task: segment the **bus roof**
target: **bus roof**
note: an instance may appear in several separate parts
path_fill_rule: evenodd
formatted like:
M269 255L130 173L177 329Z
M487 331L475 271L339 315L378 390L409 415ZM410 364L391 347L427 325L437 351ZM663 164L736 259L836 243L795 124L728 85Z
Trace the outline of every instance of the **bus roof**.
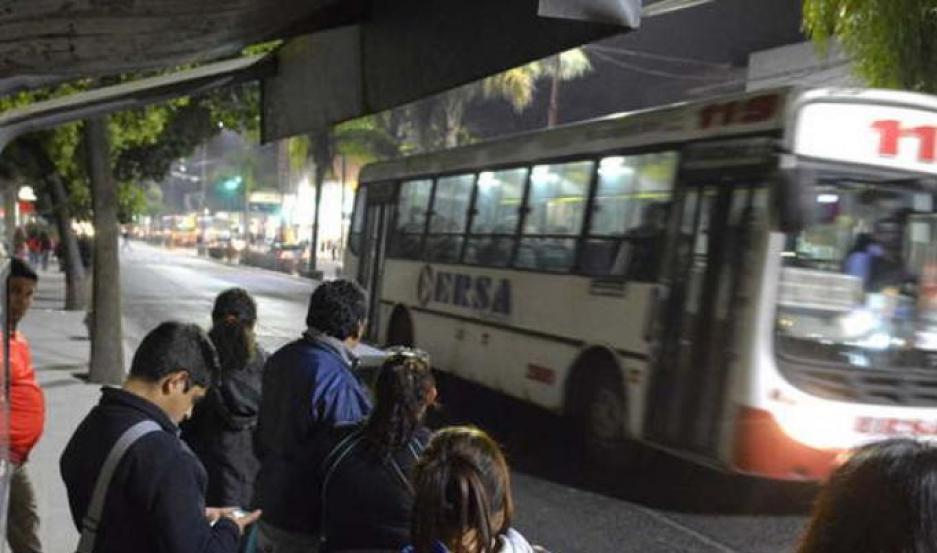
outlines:
M937 112L937 97L907 92L866 89L840 89L830 88L806 90L796 87L783 87L721 96L698 101L679 103L612 115L544 130L535 130L466 146L370 164L363 168L359 180L363 182L383 181L517 164L582 155L591 155L659 144L676 144L695 140L761 133L780 133L788 124L791 113L806 103L820 101L851 102L913 106Z

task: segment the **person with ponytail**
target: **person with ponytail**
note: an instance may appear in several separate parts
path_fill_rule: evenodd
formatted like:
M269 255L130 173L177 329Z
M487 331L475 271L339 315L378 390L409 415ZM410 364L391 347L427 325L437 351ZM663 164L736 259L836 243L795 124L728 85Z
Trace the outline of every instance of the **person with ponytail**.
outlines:
M202 462L208 474L207 504L229 507L251 507L253 486L259 467L259 462L253 452L253 433L256 426L261 394L262 371L268 354L257 344L254 332L257 316L256 303L246 290L232 287L216 296L212 314L212 327L208 334L219 355L220 373L213 375L214 382L204 400L195 406L192 417L181 425L182 437Z
M410 475L431 434L423 423L427 410L436 403L437 393L428 355L424 352L405 348L390 349L377 375L374 392L374 410L363 423L337 427L333 432L328 453L320 464L322 512L322 528L320 553L333 553L343 551L398 551L409 542L410 518L414 493Z
M415 470L413 477L415 492L411 529L411 545L403 549L403 553L531 553L545 550L531 545L522 535L511 527L513 507L508 466L499 446L483 431L473 427L449 427L434 434Z

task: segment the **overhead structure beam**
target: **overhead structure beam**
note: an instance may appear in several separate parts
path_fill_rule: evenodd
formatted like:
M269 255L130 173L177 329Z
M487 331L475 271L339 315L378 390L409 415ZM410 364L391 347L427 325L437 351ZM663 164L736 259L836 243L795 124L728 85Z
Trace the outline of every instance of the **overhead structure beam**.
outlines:
M441 2L437 0L372 0L368 18L352 25L291 39L277 54L278 74L263 81L262 141L271 141L327 127L341 121L395 107L594 40L636 28L640 20L640 0L474 0L470 2Z
M35 103L0 114L0 151L15 137L30 132L58 126L70 122L95 116L143 106L179 97L204 93L213 89L259 79L274 72L272 57L259 55L208 64L192 69L95 89Z
M247 45L277 38L289 38L289 29L298 23L312 19L324 25L338 23L322 12L335 4L345 4L351 0L35 0L22 1L8 0L0 3L0 83L6 88L19 86L22 82L3 82L9 77L21 80L24 76L73 78L117 74L179 66L235 56Z

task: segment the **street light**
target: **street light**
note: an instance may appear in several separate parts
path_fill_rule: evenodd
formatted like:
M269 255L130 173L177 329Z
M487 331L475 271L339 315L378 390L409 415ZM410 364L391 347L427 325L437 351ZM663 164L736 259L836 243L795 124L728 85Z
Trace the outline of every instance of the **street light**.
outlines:
M248 206L247 187L242 185L244 184L243 177L237 175L224 180L221 185L224 190L228 192L234 192L241 188L243 189L243 232L246 236L249 227L248 214Z

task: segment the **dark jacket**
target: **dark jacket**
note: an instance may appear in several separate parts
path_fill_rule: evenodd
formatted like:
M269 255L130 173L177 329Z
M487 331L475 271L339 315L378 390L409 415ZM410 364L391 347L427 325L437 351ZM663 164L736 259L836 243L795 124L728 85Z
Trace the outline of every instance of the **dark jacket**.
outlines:
M191 418L180 425L182 432L181 436L201 460L208 474L206 501L209 506L231 506L250 507L254 483L259 467L259 461L253 451L253 435L260 405L263 368L268 355L258 347L256 355L243 369L224 373L219 384L211 388L205 398L196 405Z
M323 534L325 542L321 553L351 550L399 550L409 543L411 515L413 500L411 473L430 436L430 431L424 427L419 428L411 441L388 457L381 457L369 447L361 432L361 425L337 429L334 435L332 452L321 465L323 484L321 495L323 503Z
M354 360L337 340L308 335L284 346L269 359L264 370L262 399L255 442L261 465L255 489L255 505L264 511L263 520L278 529L314 535L319 531L320 510L316 461L323 455L322 450L328 446L329 431L337 425L357 423L370 414L371 404L367 392L352 371Z
M495 553L549 553L544 548L532 546L523 535L513 528L508 528L506 532L498 536L495 548ZM450 553L449 549L440 542L436 541L433 545L431 553ZM415 553L415 548L409 545L402 549L400 553Z
M119 389L105 388L99 403L81 423L68 443L60 460L60 470L67 489L69 504L74 523L79 530L101 467L117 439L132 425L147 419L153 420L166 431L149 433L132 445L119 465L111 481L98 531L95 552L134 553L217 553L237 551L239 532L234 522L223 518L211 527L205 517L204 491L207 479L205 471L198 459L178 437L178 428L159 407L140 397Z

